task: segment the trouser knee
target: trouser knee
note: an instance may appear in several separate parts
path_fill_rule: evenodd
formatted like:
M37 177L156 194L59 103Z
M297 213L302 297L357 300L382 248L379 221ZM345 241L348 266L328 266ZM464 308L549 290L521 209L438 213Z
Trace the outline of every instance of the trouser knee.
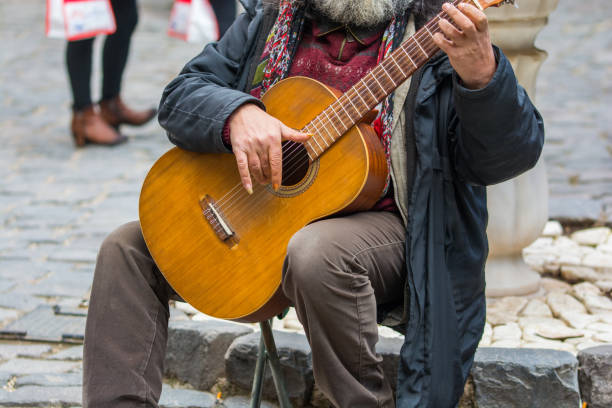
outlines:
M295 234L289 242L283 270L283 290L285 294L292 301L298 292L301 297L311 297L320 293L323 288L326 272L330 266L326 264L325 247L320 238L314 235L307 226Z

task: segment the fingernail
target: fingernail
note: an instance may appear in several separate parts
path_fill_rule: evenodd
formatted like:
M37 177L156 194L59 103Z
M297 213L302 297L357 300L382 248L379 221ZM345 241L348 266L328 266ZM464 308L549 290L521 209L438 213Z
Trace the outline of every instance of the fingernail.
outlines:
M278 183L274 183L273 186L274 191L278 192L279 188L280 187Z
M250 196L251 195L253 194L253 190L251 186L247 186L246 189L246 190Z
M450 6L449 3L444 3L442 6L443 10L448 10Z
M314 134L312 133L307 133L307 136L310 138L314 137Z

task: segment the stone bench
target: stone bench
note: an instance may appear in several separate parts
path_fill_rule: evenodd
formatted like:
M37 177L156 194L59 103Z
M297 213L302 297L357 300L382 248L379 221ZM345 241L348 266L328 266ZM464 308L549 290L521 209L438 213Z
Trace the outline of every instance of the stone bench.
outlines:
M470 377L460 407L533 407L578 408L582 398L589 403L589 408L608 407L612 405L612 345L583 350L577 358L565 351L542 349L478 348ZM260 334L249 327L229 322L212 320L208 321L176 321L170 323L166 362L166 375L175 378L200 390L222 390L230 393L249 394L256 362ZM314 384L310 350L304 334L278 331L273 331L291 402L297 407L310 406L315 399L318 407L328 406ZM384 369L393 387L396 381L402 338L381 338L376 350L383 356ZM269 370L267 370L264 385L264 396L275 401L275 393Z

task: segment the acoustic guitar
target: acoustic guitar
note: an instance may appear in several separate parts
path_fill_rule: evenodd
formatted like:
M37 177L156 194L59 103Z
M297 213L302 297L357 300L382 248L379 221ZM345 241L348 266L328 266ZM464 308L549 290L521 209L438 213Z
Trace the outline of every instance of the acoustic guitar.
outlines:
M285 142L283 146L282 183L277 192L270 186L255 186L251 196L242 188L234 157L230 154L201 154L173 148L157 160L145 179L140 196L139 213L144 238L154 260L169 283L183 299L202 312L213 317L245 322L258 322L280 313L289 303L280 289L283 263L288 242L294 233L311 222L336 214L367 210L380 198L387 176L387 166L384 149L370 124L369 112L438 51L431 36L439 30L437 20L448 16L441 12L368 73L344 94L312 79L293 77L280 81L266 92L262 99L268 113L289 126L314 135L305 143ZM510 0L469 0L481 9L514 1ZM455 5L468 0L455 0Z

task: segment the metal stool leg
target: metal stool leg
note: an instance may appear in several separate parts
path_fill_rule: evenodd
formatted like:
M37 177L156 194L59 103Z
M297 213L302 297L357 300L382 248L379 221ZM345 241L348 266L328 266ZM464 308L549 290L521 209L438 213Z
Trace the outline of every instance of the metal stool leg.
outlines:
M261 399L262 389L265 371L265 364L266 360L270 363L270 367L280 406L280 408L291 408L283 375L281 369L280 363L269 320L260 322L261 335L258 358L256 366L251 397L251 408L259 408Z
M263 383L265 373L267 357L264 342L263 336L261 336L260 339L258 351L258 356L256 364L251 396L250 408L260 408L261 402Z

